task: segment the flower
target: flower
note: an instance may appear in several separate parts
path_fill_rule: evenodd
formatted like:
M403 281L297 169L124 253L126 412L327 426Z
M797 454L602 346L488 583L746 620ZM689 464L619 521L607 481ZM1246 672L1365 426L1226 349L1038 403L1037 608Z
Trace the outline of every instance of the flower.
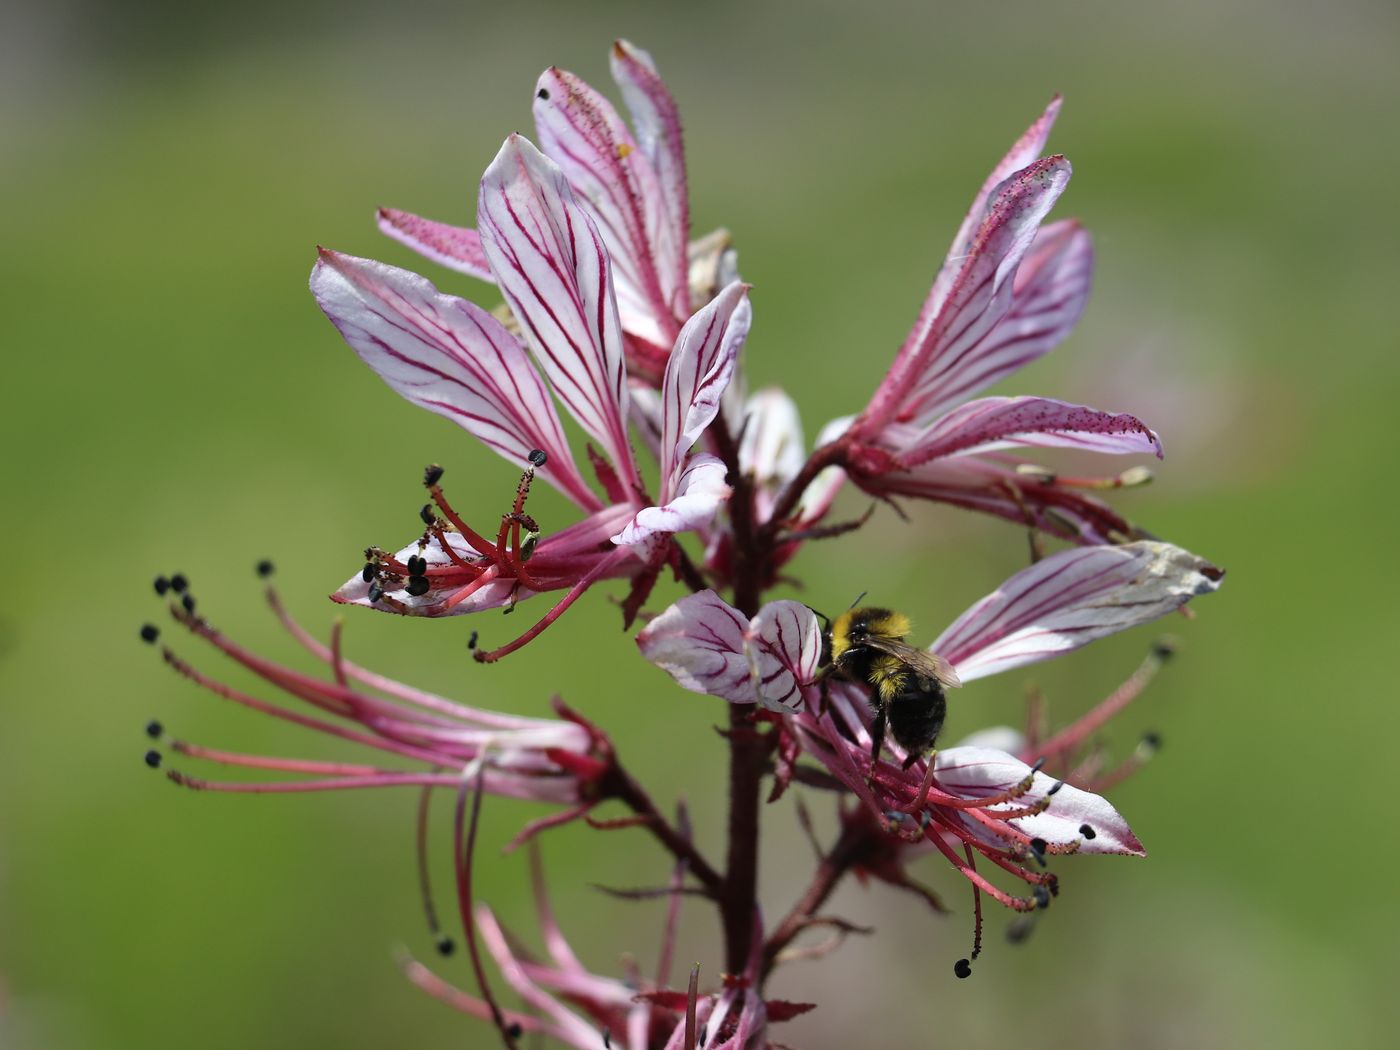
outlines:
M628 371L654 387L660 385L669 351L686 320L736 277L728 236L723 230L691 243L684 146L678 109L648 53L620 39L611 48L611 70L636 127L634 136L607 99L574 74L551 67L541 75L535 89L534 111L538 140L544 153L558 165L581 205L595 223L611 258ZM446 225L393 209L379 209L379 227L384 233L442 265L485 281L498 281L479 231Z
M238 793L286 793L396 787L457 788L469 770L486 794L552 804L563 809L528 826L521 836L578 817L616 792L614 753L608 737L555 699L556 719L533 718L475 708L382 676L343 657L339 623L326 646L292 618L271 586L266 596L283 625L308 652L327 667L328 678L303 673L266 659L236 643L195 612L194 602L170 602L169 611L175 622L308 710L248 693L203 672L167 644L159 645L164 661L175 671L216 695L284 721L376 751L397 761L396 767L263 756L212 749L168 736L160 722L151 722L147 733L167 750L186 757L244 769L296 775L293 780L215 781L167 768L170 780L186 788ZM155 645L159 630L148 624L141 637ZM148 765L164 765L159 750L147 752ZM156 590L168 589L168 580L160 578ZM182 600L190 595L181 577Z
M638 634L639 649L685 688L771 711L799 746L819 761L840 786L856 795L874 821L903 834L926 837L977 889L1020 911L1048 902L1053 880L1029 867L1028 860L1066 852L1142 854L1143 848L1119 813L1100 796L1053 779L1010 753L982 746L957 746L911 763L898 743L886 743L895 762L871 761L870 714L864 685L822 678L823 631L814 611L795 601L768 602L751 620L709 591L680 599ZM1050 658L1178 609L1195 596L1216 590L1224 573L1202 559L1170 544L1146 541L1120 546L1080 547L1058 552L1017 573L958 617L929 647L952 665L962 683ZM1037 892L1029 897L1015 897L989 883L975 868L973 851L1026 880ZM795 758L787 758L785 776L792 777Z
M746 286L733 281L681 326L664 364L659 453L661 472L659 501L648 498L627 438L628 392L610 258L598 228L579 203L559 168L521 137L512 134L482 178L479 212L481 247L525 342L479 306L439 292L426 279L400 269L323 250L310 279L317 302L362 359L405 399L451 419L507 459L530 464L494 538L473 530L446 500L435 467L425 480L441 517L424 507L425 533L394 555L372 550L366 570L337 591L335 600L417 615L448 615L508 605L542 591L565 590L567 595L525 637L478 658L495 659L542 631L595 581L612 576L634 577L641 601L660 568L676 555L668 537L707 524L730 494L723 464L713 455L689 452L716 415L751 321ZM523 506L536 471L579 507L585 519L544 537ZM606 499L597 495L577 469L549 390L601 450L588 452Z
M906 496L941 501L1000 516L1081 543L1119 542L1142 535L1113 511L1082 491L1136 484L1151 477L1142 467L1110 478L1067 478L1001 452L1008 448L1068 448L1108 454L1163 454L1159 437L1136 417L1035 396L969 398L1053 349L1071 331L1087 300L1092 269L1091 237L1073 219L1041 225L1070 180L1071 164L1060 155L1039 158L1060 107L1058 95L989 175L964 220L914 326L868 404L857 417L834 421L829 431L840 434L827 458L840 462L857 486L878 497Z

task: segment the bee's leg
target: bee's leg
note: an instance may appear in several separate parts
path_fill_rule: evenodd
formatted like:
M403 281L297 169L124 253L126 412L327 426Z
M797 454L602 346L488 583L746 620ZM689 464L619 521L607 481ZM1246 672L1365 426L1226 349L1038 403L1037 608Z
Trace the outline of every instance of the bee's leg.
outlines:
M886 731L887 719L885 706L881 706L877 710L869 730L872 738L871 765L868 781L873 781L876 766L878 762Z
M1032 564L1039 563L1046 555L1044 541L1035 514L1026 503L1020 487L1014 483L1006 482L1002 486L1021 511L1026 523L1030 558Z

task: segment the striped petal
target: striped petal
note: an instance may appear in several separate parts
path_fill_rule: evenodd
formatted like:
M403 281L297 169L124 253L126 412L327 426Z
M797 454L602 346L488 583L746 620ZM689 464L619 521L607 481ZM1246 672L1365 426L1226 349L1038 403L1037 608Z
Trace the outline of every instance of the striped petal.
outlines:
M559 399L588 434L601 444L622 477L630 480L636 473L626 435L627 402L626 375L608 252L597 229L578 204L561 170L523 137L511 135L482 178L477 220L487 256L501 289Z
M1154 620L1180 607L1195 596L1217 590L1224 572L1194 554L1166 543L1144 541L1120 546L1083 547L1059 552L1012 576L997 590L971 607L931 645L931 649L951 662L964 682L1043 660L1078 648L1096 639Z
M755 392L744 404L739 459L741 469L761 486L782 486L798 474L806 457L803 434L797 404L781 388L769 387Z
M770 709L792 711L801 708L805 701L816 699L816 681L822 649L822 628L815 613L801 602L783 600L768 603L761 608L750 624L747 640L755 675L757 701Z
M672 267L668 267L665 283L657 266L652 236L664 211L655 171L610 102L577 76L552 67L542 74L536 88L534 112L541 148L558 165L590 211L614 259L619 307L628 331L655 345L670 346L678 329L675 314L678 292Z
M733 492L726 480L727 471L721 460L711 454L698 454L691 457L677 484L674 497L663 505L644 508L638 512L623 530L613 537L613 542L626 547L647 544L661 536L702 528L711 522L720 508Z
M1009 311L983 338L959 356L941 360L916 388L915 397L921 400L917 423L931 421L938 415L1049 352L1070 333L1087 304L1093 269L1092 241L1088 233L1071 219L1042 227L1016 274Z
M906 419L921 416L925 404L935 401L941 394L933 378L978 345L1009 312L1017 270L1047 214L1068 183L1072 168L1062 156L1053 156L1036 162L1010 176L991 193L984 218L960 258L958 271L936 311L921 317L867 409L861 425L874 430L897 418Z
M668 501L677 490L687 454L718 413L722 396L734 374L735 364L751 324L751 307L747 297L748 286L735 281L692 317L683 328L669 357L662 385L662 426L660 452L662 502Z
M988 199L996 188L1013 174L1029 166L1043 154L1050 134L1061 108L1062 100L1058 93L1051 100L1042 114L1034 121L993 169L980 188L953 241L944 264L934 283L920 316L921 323L936 315L961 267L961 261L966 257L971 242L983 218ZM921 325L916 325L914 331L918 331Z
M495 282L477 230L439 223L405 212L381 207L377 214L378 226L381 232L431 260L456 271L487 282Z
M766 604L751 621L708 590L682 599L652 621L636 638L643 655L672 675L684 688L739 703L759 703L771 709L792 712L813 696L822 646L822 630L815 613L797 601L779 601Z
M995 818L998 812L1035 806L1049 798L1046 811L1029 817L1014 818L1009 822L1025 834L1059 847L1077 844L1076 853L1144 856L1146 851L1125 820L1106 799L1036 771L1029 790L1012 801L987 807L987 813ZM965 799L977 799L1012 791L1032 773L1032 768L1005 752L984 747L963 745L938 751L935 763L937 782L941 789ZM980 825L969 823L973 831L980 832ZM1086 826L1094 833L1092 838L1083 830Z
M675 295L687 287L689 230L688 191L682 131L677 105L662 80L649 53L622 39L614 44L610 60L612 74L632 118L639 147L655 172L660 205L648 217L654 258L663 289L672 289L672 306L678 317L690 312L688 297Z
M681 599L651 621L637 636L636 641L643 656L666 671L685 689L740 703L753 703L756 695L749 661L745 649L745 634L749 627L749 619L710 591L703 591Z
M521 465L533 448L548 454L548 466L539 474L586 510L598 509L600 503L579 474L546 386L519 341L488 313L464 300L439 292L426 278L392 266L323 250L311 274L310 285L319 305L356 353L395 391L413 403L456 422L508 460Z
M912 428L889 428L885 433L897 443L894 450L903 464L912 467L934 459L964 453L1020 446L1059 447L1109 454L1151 454L1161 458L1163 449L1157 435L1133 415L1109 413L1048 398L1025 396L983 398L959 406L922 431L912 432Z

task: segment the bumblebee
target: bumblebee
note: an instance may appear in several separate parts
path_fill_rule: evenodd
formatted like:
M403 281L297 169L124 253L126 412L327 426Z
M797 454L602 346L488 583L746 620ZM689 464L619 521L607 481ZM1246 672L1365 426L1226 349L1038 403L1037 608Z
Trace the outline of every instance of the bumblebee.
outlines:
M932 748L947 715L944 689L962 685L952 665L936 654L906 644L905 639L912 627L907 616L884 608L862 607L848 610L832 622L826 635L822 663L844 679L868 686L870 703L875 715L870 728L872 739L872 767L878 759L887 730L907 752L906 769Z

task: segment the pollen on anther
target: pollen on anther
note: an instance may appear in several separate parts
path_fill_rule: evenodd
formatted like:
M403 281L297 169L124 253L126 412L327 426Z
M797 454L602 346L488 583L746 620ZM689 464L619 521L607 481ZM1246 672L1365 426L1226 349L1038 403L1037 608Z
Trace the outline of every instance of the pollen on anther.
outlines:
M1046 840L1039 838L1032 838L1029 843L1030 849L1038 855L1043 855L1046 851L1048 847Z
M427 560L417 555L408 557L407 564L408 572L410 576L424 576L427 571Z
M533 449L528 456L528 460L530 464L536 467L542 467L547 463L548 457L546 452L540 449Z
M1054 783L1047 792L1047 796L1052 796L1058 792L1063 787L1065 782L1062 779Z
M432 503L422 505L424 506L420 510L420 518L424 524L431 526L436 523L436 517L434 513Z
M182 595L181 603L186 613L194 614L195 606L195 600L191 593L186 593Z
M372 563L367 562L363 567L361 571L361 578L364 583L370 583L374 578L376 571L376 566Z
M384 591L377 582L371 584L367 594L368 600L372 603L377 603L383 597Z
M188 579L181 573L177 573L169 578L169 587L177 593L182 593L188 588Z
M1033 894L1037 907L1043 910L1049 907L1051 899L1051 895L1048 889L1044 886L1035 886Z
M421 575L413 575L408 578L404 586L404 588L408 594L415 597L419 597L425 594L429 591L431 585L427 578Z
M269 578L275 573L275 565L270 559L260 559L256 565L255 570L259 578Z
M152 719L148 722L145 728L146 735L152 739L160 739L164 732L163 725L157 720Z
M162 757L159 751L152 749L145 752L144 759L146 765L153 769L159 768L162 761Z
M1079 828L1079 833L1085 840L1092 840L1096 838L1097 834L1094 828L1087 824L1081 824Z
M957 978L962 979L968 978L971 974L972 970L969 959L963 958L957 961L954 966L954 972Z
M163 596L170 590L170 580L163 576L159 576L155 578L153 585L155 592L158 596Z
M154 644L159 637L159 629L155 626L151 624L144 624L140 630L140 636L143 641L149 644Z
M437 464L429 464L424 471L424 483L425 487L431 488L437 485L443 476L444 472L444 468Z

